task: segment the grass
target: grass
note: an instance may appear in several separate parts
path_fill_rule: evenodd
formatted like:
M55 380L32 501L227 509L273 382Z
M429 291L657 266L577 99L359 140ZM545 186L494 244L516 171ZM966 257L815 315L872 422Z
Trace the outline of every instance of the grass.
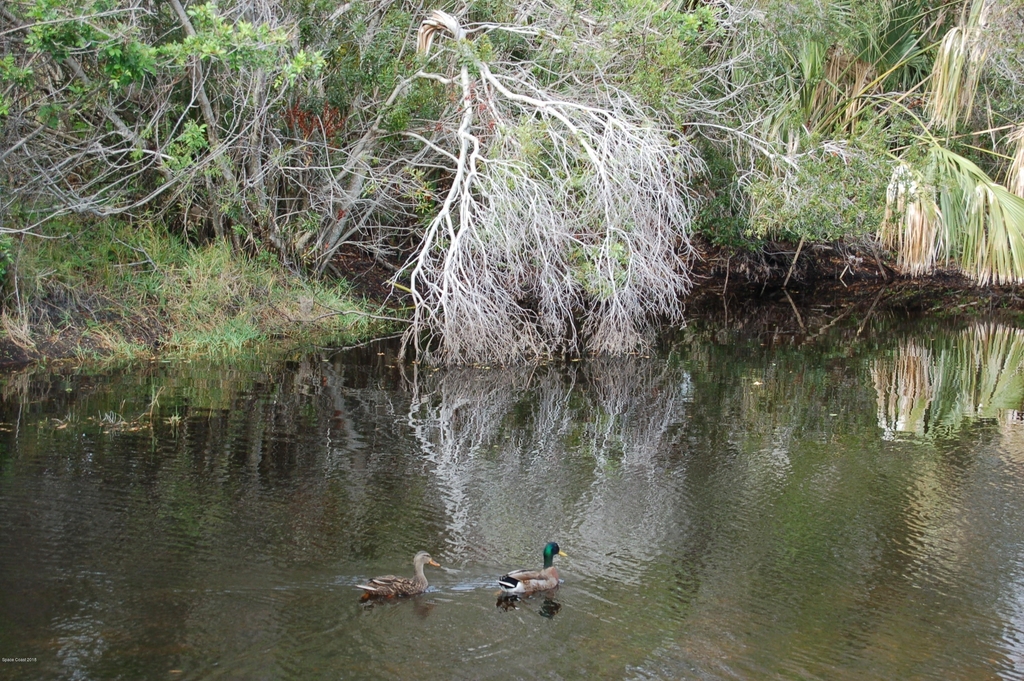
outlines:
M288 272L271 256L252 258L233 252L226 242L193 247L156 224L101 223L50 225L51 240L25 236L11 246L12 261L4 279L5 302L0 338L20 348L27 357L76 357L82 360L119 360L152 356L157 348L162 356L228 356L262 344L281 344L294 347L317 344L346 344L385 333L388 328L366 315L375 311L343 282L306 281ZM351 311L355 314L326 315L330 310Z

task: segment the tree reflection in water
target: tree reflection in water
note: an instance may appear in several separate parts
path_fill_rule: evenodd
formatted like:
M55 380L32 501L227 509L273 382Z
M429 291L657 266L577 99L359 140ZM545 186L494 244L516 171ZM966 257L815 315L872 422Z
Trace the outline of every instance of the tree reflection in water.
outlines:
M678 364L636 356L627 358L597 358L584 363L492 370L464 368L426 374L417 381L406 421L423 451L443 503L449 555L527 561L539 545L558 530L561 514L551 510L576 508L577 528L584 550L572 562L585 572L600 569L603 574L627 581L636 580L635 566L649 563L667 535L680 526L672 486L652 483L677 453L688 406L693 399L690 375Z
M978 418L991 418L1010 423L1024 407L1024 370L1024 330L988 322L972 325L959 333L932 338L925 342L921 338L910 337L901 341L892 356L878 358L873 362L871 371L878 398L878 423L888 441L909 434L931 438L948 437Z

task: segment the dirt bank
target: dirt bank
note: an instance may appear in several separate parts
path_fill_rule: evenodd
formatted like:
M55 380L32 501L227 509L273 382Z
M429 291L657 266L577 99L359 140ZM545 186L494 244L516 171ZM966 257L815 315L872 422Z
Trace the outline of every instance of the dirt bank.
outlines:
M870 246L828 245L802 249L793 267L798 244L773 244L758 253L736 253L704 246L701 260L695 267L694 288L687 305L688 318L732 328L742 326L748 333L787 335L798 341L821 334L839 324L854 326L859 334L870 334L872 322L885 317L909 317L927 315L956 321L992 317L1013 323L1024 321L1024 290L1019 286L997 286L981 287L954 270L939 270L927 277L913 278L899 275L883 255Z

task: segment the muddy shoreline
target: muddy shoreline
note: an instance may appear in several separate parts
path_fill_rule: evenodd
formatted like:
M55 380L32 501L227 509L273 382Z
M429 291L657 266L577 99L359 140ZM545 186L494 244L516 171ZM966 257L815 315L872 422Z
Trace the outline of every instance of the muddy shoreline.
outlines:
M702 262L695 268L694 289L687 302L687 318L706 324L716 324L728 328L744 328L747 333L788 334L799 340L818 335L837 325L855 329L857 335L870 333L872 321L887 317L931 317L961 324L984 317L1012 323L1024 321L1024 289L1020 286L979 286L955 270L941 269L925 277L901 276L884 256L869 247L815 246L803 252L792 267L796 244L780 244L761 253L744 255L706 250Z

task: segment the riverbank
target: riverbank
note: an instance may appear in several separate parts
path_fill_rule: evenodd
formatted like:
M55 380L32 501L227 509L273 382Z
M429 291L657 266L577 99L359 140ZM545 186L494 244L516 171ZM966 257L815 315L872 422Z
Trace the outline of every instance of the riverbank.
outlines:
M986 317L1012 322L1024 321L1024 290L1019 286L979 286L955 270L941 269L926 277L905 277L896 272L884 253L875 252L870 245L818 245L804 249L793 267L798 244L774 244L760 253L739 254L722 249L705 249L694 276L695 286L687 306L688 318L725 328L741 328L747 333L802 342L839 325L853 328L858 336L869 334L872 322L887 317L930 316L956 322Z
M340 253L335 268L346 274L346 281L324 284L302 280L275 262L250 260L233 255L226 245L172 252L162 240L138 241L132 247L115 235L111 249L124 244L109 262L77 269L69 256L70 270L36 278L35 296L20 315L5 311L0 346L0 364L12 365L43 361L134 359L161 356L201 356L233 354L261 344L294 348L347 345L395 333L398 324L386 318L400 316L406 301L394 295L388 283L396 267L350 252ZM926 278L909 278L898 275L883 255L867 243L850 245L769 244L757 252L742 252L700 244L692 272L694 287L687 301L687 321L802 343L838 325L856 328L857 336L870 332L872 320L895 316L932 315L947 318L998 317L1017 320L1024 318L1024 296L1018 287L979 287L954 271L939 271ZM135 258L126 269L125 257Z
M99 361L143 359L155 356L178 357L230 355L258 345L310 347L316 344L346 344L389 333L393 323L381 317L379 304L369 300L345 280L325 282L304 279L266 253L255 256L236 252L227 240L203 246L190 245L152 225L106 223L90 229L68 230L62 238L23 238L12 247L5 280L6 306L0 315L0 365L60 360Z

